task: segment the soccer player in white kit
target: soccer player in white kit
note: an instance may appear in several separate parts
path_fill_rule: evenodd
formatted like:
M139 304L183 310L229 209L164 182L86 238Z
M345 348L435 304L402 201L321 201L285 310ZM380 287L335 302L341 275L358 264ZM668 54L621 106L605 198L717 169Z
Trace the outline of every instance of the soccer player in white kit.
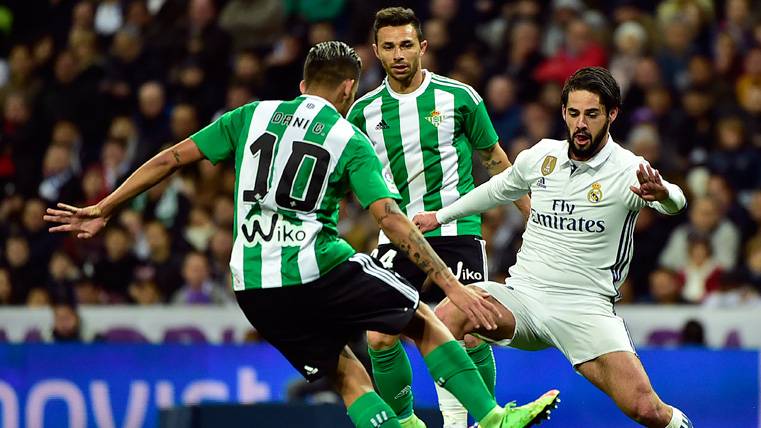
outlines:
M620 89L608 70L597 67L579 69L566 83L562 92L562 114L568 128L568 138L564 141L545 139L519 154L512 166L450 205L436 212L421 213L412 220L424 232L463 216L483 212L531 193L531 213L516 262L510 269L510 277L506 284L483 282L471 285L485 289L502 314L497 330L489 331L475 328L465 315L446 299L435 311L458 339L471 332L504 346L532 350L554 346L564 354L578 372L611 397L628 416L647 427L692 428L692 423L680 410L664 403L655 392L643 367L636 354L623 321L613 310L619 288L626 277L633 252L633 231L640 208L648 206L664 214L675 215L685 208L686 200L680 188L664 180L646 161L620 146L609 135L610 124L616 119L620 104Z

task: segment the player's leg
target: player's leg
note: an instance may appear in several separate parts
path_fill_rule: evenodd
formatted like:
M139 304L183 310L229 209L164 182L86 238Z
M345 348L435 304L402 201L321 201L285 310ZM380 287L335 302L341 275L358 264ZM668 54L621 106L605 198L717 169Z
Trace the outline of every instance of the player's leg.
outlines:
M488 277L488 267L486 261L485 241L476 236L434 237L429 240L436 251L452 270L460 281L464 284L468 284L478 281L485 281ZM465 335L464 340L458 338L458 342L464 347L468 356L475 365L490 392L493 397L496 384L496 365L491 345L472 335ZM436 384L436 389L439 405L443 419L443 428L462 428L467 426L467 411L457 399L445 389Z
M426 426L413 413L414 396L411 388L412 382L412 369L407 355L402 346L399 336L371 331L367 331L368 351L372 365L373 375L378 393L394 409L404 427L422 427ZM373 252L373 256L387 269L394 268L393 272L401 276L419 291L424 278L421 272L400 252L392 244L382 244Z
M333 385L343 400L350 418L357 428L371 428L382 427L386 428L401 427L396 415L386 402L373 390L372 383L369 376L364 367L348 347L346 345L340 354L336 371L330 377Z
M505 409L497 405L487 388L473 363L445 326L427 306L421 304L409 325L404 329L403 334L414 340L424 358L426 364L436 383L445 388L457 398L483 427L521 427L530 426L542 420L556 404L558 392L554 390L549 392L533 402L518 408Z
M681 411L666 404L660 399L653 389L649 379L639 359L632 352L621 351L606 354L592 360L580 364L575 368L591 382L612 398L617 405L625 414L644 426L655 428L691 428L692 424L686 416Z
M516 325L516 319L512 311L492 295L488 299L498 310L500 317L496 319L497 327L495 330L476 329L474 323L455 305L448 299L444 299L435 309L436 315L443 323L452 334L456 340L463 341L469 333L476 333L480 336L485 337L496 342L512 339L515 333ZM467 287L479 287L476 285L470 285Z
M404 422L405 426L420 426L413 412L413 396L411 388L412 380L412 367L398 335L391 335L378 332L368 331L367 336L369 353L372 365L373 375L378 393L391 407L398 416L400 421Z

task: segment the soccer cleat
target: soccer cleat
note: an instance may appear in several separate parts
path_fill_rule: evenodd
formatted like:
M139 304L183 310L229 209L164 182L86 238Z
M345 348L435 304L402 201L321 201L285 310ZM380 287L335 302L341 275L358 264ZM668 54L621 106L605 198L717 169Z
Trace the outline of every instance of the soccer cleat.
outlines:
M522 406L516 407L515 402L508 403L505 407L505 413L500 428L522 428L537 425L543 421L550 418L551 410L557 408L558 403L560 402L558 390L550 390L534 401Z
M399 421L402 428L427 428L426 424L421 420L413 413L412 415L404 419Z

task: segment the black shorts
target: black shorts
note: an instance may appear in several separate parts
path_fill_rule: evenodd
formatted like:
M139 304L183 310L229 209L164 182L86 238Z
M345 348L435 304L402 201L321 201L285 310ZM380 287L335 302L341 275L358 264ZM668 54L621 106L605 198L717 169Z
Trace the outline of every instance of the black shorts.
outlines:
M450 269L461 283L466 284L488 280L488 267L486 262L485 243L480 237L472 235L462 235L460 236L432 237L427 239L434 250ZM395 271L406 279L421 292L421 300L434 303L444 298L444 292L434 284L423 291L422 287L427 275L417 267L406 255L391 244L381 244L372 254L386 267Z
M419 304L419 294L404 278L384 268L378 261L367 255L358 253L317 280L307 284L279 288L238 291L236 297L240 307L250 322L266 340L278 349L307 380L312 381L335 372L340 352L352 337L369 330L391 334L400 334L412 318Z

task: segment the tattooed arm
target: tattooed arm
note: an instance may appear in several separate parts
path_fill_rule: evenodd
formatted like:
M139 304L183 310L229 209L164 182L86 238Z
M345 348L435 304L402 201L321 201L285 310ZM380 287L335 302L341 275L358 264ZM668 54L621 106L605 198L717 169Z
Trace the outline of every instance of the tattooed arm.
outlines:
M183 166L200 160L204 158L197 146L191 139L185 140L159 153L142 165L120 186L96 205L80 208L61 203L57 204L59 209L48 208L47 213L43 218L47 221L61 224L50 228L50 232L76 232L79 238L90 238L103 228L115 209L125 202L153 186Z
M421 233L401 211L396 202L391 199L385 198L375 201L370 205L369 210L378 223L380 227L395 246L401 250L436 284L445 292L448 297L478 325L483 325L486 329L496 328L494 321L496 310L490 302L484 298L485 294L465 287L460 283L442 260L434 251Z
M482 165L486 168L490 175L493 176L503 171L512 165L503 149L501 147L499 143L498 143L488 148L478 150L479 157ZM523 215L525 220L528 219L530 212L530 199L528 196L524 196L513 202Z

